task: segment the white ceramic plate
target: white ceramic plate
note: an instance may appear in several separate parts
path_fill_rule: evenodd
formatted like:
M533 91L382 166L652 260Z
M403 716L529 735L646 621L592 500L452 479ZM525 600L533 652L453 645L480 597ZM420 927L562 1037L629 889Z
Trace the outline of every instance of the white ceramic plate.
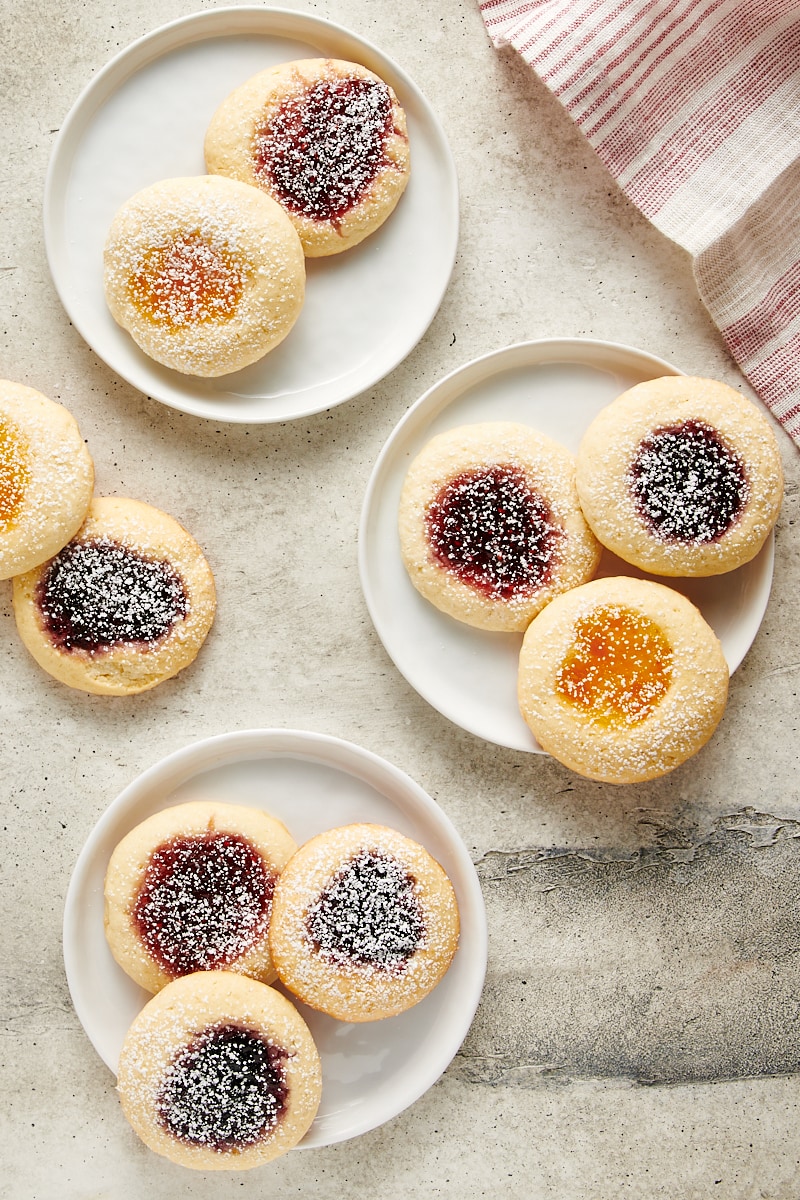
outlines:
M103 880L112 849L130 829L158 810L191 799L210 799L262 808L283 820L299 845L324 829L361 821L389 825L424 845L445 868L457 893L462 932L455 958L441 984L412 1010L387 1020L355 1025L341 1023L298 1004L319 1048L323 1066L323 1098L317 1118L301 1144L304 1148L327 1145L364 1133L390 1119L422 1095L444 1071L463 1041L478 1005L486 971L487 935L484 902L474 866L453 825L432 799L400 769L356 746L325 735L283 730L252 730L225 734L201 741L169 756L137 778L113 802L93 830L77 862L67 894L63 934L66 973L76 1012L98 1053L115 1074L124 1034L149 996L124 974L110 954L103 931Z
M414 590L401 561L397 523L400 492L410 461L433 435L458 425L491 420L513 420L534 426L574 452L593 417L624 390L643 380L681 373L674 365L629 347L581 338L527 342L483 356L450 374L415 403L390 436L374 468L365 497L359 534L359 562L363 592L376 629L394 664L423 698L457 725L493 743L516 750L542 752L518 710L516 696L517 672L521 635L483 632L443 615ZM774 543L771 537L755 560L733 572L709 579L662 580L690 597L720 638L730 670L735 670L750 647L764 615L772 579ZM598 574L647 576L605 552Z
M92 79L64 122L52 154L45 188L44 219L47 254L53 280L70 319L95 352L117 373L141 391L181 411L222 421L265 423L296 418L334 406L372 386L408 354L423 335L438 308L453 268L458 232L458 190L454 165L441 125L413 81L377 48L341 27L311 15L271 8L237 7L198 13L164 26L126 48ZM194 379L160 366L143 354L113 320L105 304L102 282L102 250L113 213L136 191L163 178L204 174L203 140L207 126L219 103L238 85L266 66L298 58L326 56L355 60L375 71L393 87L407 113L412 162L411 180L399 204L384 226L358 247L328 259L308 260L306 302L296 325L283 343L259 362L239 372L213 380Z

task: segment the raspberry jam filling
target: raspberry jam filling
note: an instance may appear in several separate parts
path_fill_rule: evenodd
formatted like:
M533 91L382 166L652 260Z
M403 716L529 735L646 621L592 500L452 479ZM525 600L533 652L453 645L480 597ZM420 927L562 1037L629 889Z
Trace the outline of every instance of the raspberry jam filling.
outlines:
M151 248L143 256L136 271L128 281L129 295L139 313L154 324L176 328L192 324L219 323L229 320L235 315L244 291L245 271L242 264L226 245L214 243L195 231Z
M69 543L50 563L40 582L36 597L45 630L59 650L103 651L124 643L153 643L169 632L175 623L188 614L188 599L182 579L168 562L153 559L107 537Z
M4 419L0 419L0 530L11 528L20 514L30 476L29 453L27 445L17 427Z
M234 1024L218 1024L198 1032L170 1063L156 1101L156 1109L161 1127L182 1142L221 1152L242 1150L263 1140L277 1125L286 1109L288 1093L284 1064L289 1052L270 1043L257 1032Z
M177 837L162 844L151 854L133 912L134 923L149 952L168 974L174 977L201 970L223 969L246 953L264 933L269 919L275 879L252 844L238 835L215 830L192 836Z
M256 131L253 147L255 176L270 188L287 209L315 220L337 222L357 204L380 171L390 164L385 153L386 139L393 133L392 100L388 86L380 81L350 77L321 80L284 102L264 127Z
M725 442L717 431L702 421L692 419L656 430L641 443L629 470L628 481L637 509L655 537L664 542L703 544L718 540L737 520L749 498L750 489L744 465L740 458Z
M424 937L424 924L415 888L415 881L394 858L374 850L362 850L342 867L306 914L306 929L311 942L317 951L339 965L369 966L390 973L398 973L421 945Z
M435 561L465 584L491 599L509 600L517 596L529 596L548 584L552 577L563 532L555 523L549 505L533 489L523 471L513 465L494 465L465 471L447 483L427 509L425 520L426 536Z
M556 677L556 692L595 722L611 725L634 725L648 717L666 693L672 678L672 648L662 628L647 616L619 605L602 605L581 616L575 626L572 646L560 665Z

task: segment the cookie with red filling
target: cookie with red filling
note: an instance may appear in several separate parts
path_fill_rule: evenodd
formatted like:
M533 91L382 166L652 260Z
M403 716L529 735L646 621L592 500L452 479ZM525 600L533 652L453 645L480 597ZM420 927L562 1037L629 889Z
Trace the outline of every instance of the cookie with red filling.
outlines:
M459 917L455 892L445 872L423 846L387 827L371 824L357 824L328 830L303 845L287 864L276 885L270 928L270 949L279 977L289 991L310 1006L346 1022L370 1021L395 1015L415 1005L437 985L446 973L458 945Z
M775 524L783 496L783 478L779 447L768 419L754 404L723 382L675 375L644 382L628 390L600 412L584 434L577 457L577 488L587 521L600 542L625 561L645 571L666 576L710 576L727 572L751 560L761 549Z
M497 631L522 631L552 597L591 578L599 563L600 547L583 518L576 491L574 458L565 448L526 425L508 422L492 422L450 429L429 441L410 466L402 490L399 509L399 530L402 558L415 588L440 610L474 627Z
M105 875L105 934L113 956L127 974L148 991L155 992L175 978L203 970L235 970L269 984L277 977L269 954L268 935L273 893L279 874L297 847L283 824L266 812L238 805L207 801L190 801L158 812L131 830L114 849Z
M140 1138L151 1150L182 1166L205 1171L250 1169L270 1161L292 1149L310 1128L321 1100L321 1071L319 1055L309 1030L292 1003L272 987L223 970L189 975L173 981L148 1002L132 1023L124 1042L119 1061L117 1088L123 1112Z
M405 114L392 88L383 79L359 64L335 59L302 59L267 68L242 84L217 108L204 139L208 172L229 177L262 189L281 205L298 231L306 257L334 255L356 245L380 227L397 205L410 177L410 158Z
M147 690L180 672L195 659L212 625L216 603L213 574L197 542L176 520L150 505L131 499L104 497L93 500L83 526L55 557L13 580L13 603L18 632L34 659L55 678L73 688L96 694L127 695Z

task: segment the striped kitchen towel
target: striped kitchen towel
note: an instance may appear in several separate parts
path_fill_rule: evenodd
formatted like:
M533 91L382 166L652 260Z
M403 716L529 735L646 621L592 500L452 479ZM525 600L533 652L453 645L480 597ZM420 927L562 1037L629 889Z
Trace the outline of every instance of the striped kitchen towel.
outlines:
M626 194L662 232L692 253L698 290L732 354L758 395L800 446L800 0L479 0L487 31L496 46L512 45L559 99Z

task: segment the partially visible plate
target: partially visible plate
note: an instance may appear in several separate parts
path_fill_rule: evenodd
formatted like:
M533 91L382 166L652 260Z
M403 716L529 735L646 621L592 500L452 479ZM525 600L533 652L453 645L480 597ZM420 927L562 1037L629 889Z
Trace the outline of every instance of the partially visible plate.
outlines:
M522 635L480 631L446 616L421 597L411 584L401 560L397 520L400 491L411 461L430 438L451 427L483 421L510 420L531 425L576 452L584 430L598 412L624 390L647 379L682 373L673 364L628 346L586 339L559 339L521 343L481 357L445 377L413 405L388 439L371 475L363 505L359 537L359 566L365 599L379 637L400 672L424 699L454 723L485 740L514 750L542 752L519 712L516 699L517 671ZM770 593L775 543L771 536L756 559L734 571L714 578L662 580L691 598L719 637L731 672L738 667L759 629ZM647 576L606 552L598 574Z
M136 388L178 410L219 421L263 423L289 420L334 406L370 387L395 367L417 344L438 309L453 268L458 234L458 185L451 153L439 122L415 83L377 47L336 25L312 15L273 8L235 7L197 13L165 25L126 48L92 79L65 120L52 152L45 189L44 220L47 255L53 280L71 321L100 358ZM269 65L304 57L334 57L361 62L391 84L407 114L412 163L411 179L399 205L383 227L356 248L328 259L308 260L306 300L297 323L283 343L261 361L237 373L214 380L194 379L161 366L143 354L111 317L104 299L102 279L103 246L114 213L134 192L160 179L205 173L203 145L206 128L219 103L239 84Z
M301 731L251 730L210 737L169 756L135 779L108 808L86 842L73 872L66 899L62 942L66 973L76 1013L101 1058L115 1074L124 1035L149 996L122 972L108 950L103 927L103 881L112 849L129 830L158 810L191 799L211 799L265 809L285 822L298 845L327 828L363 821L387 825L423 844L445 869L455 888L462 925L457 953L441 984L418 1005L397 1017L363 1024L345 1024L295 1003L309 1025L321 1055L323 1070L322 1105L301 1146L314 1147L335 1143L376 1128L419 1098L441 1075L461 1045L476 1011L485 978L487 954L486 914L475 868L455 828L434 801L403 772L370 752L335 738Z

